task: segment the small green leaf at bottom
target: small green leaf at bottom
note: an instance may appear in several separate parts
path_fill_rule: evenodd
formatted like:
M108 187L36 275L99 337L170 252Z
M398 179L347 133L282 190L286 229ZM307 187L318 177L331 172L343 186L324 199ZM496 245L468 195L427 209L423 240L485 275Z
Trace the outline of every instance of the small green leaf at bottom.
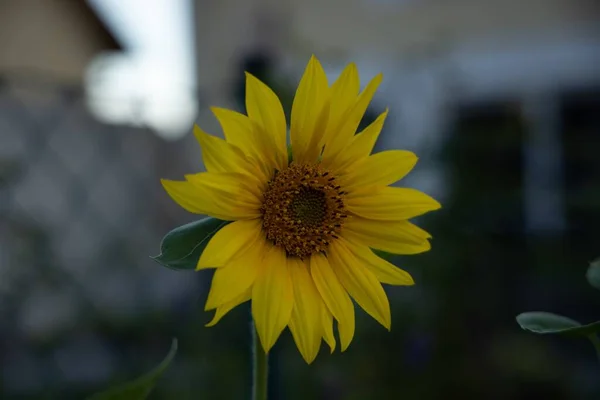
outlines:
M170 351L163 361L154 369L145 375L131 382L93 395L87 398L86 400L145 400L153 390L156 383L172 361L177 351L178 344L177 339L173 339Z
M522 329L530 331L539 334L557 334L577 336L588 336L600 331L600 321L586 325L582 325L578 322L567 317L547 312L525 312L517 316L516 319Z
M591 286L592 286L597 289L600 289L600 258L598 258L590 264L590 268L589 266L586 276L586 277Z
M161 246L161 253L157 256L151 258L160 264L171 269L184 270L195 270L198 261L202 253L213 235L229 222L209 217L179 227L172 230L162 239Z

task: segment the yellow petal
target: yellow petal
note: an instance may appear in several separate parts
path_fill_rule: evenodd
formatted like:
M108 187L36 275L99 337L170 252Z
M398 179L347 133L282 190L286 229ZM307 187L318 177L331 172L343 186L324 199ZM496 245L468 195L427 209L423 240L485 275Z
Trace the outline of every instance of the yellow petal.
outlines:
M253 128L253 125L247 116L232 110L224 109L225 108L212 107L211 110L221 125L226 141L238 147L244 154L251 155L255 155L259 153L259 149L257 141L256 132Z
M268 135L262 133L262 128L255 122L251 120L245 115L230 110L219 108L210 108L220 123L227 142L237 146L246 156L249 162L255 166L256 172L260 174L259 178L263 180L268 180L277 166L275 161L272 138Z
M340 338L341 350L345 351L354 337L355 323L354 306L350 298L331 267L328 259L323 254L318 254L311 257L310 262L311 275L322 298L330 311L338 322L338 327Z
M249 288L243 293L231 301L220 306L216 310L215 314L213 318L209 323L204 326L211 327L215 325L219 322L221 318L234 308L239 305L251 299L251 289Z
M272 246L264 255L262 268L252 288L252 313L259 338L265 352L270 350L290 320L294 303L294 295L292 282L285 252L278 247Z
M324 137L324 143L327 143L332 137L338 133L345 121L345 116L352 108L356 102L359 93L360 85L358 71L354 63L349 63L331 87L331 100L330 109L327 127Z
M257 123L262 133L269 139L272 144L272 151L275 163L279 170L283 169L287 164L287 148L286 144L287 126L284 111L280 101L276 94L266 85L251 74L246 73L246 107L249 118Z
M204 195L213 199L218 203L230 204L230 205L254 210L252 217L260 215L260 208L262 204L262 196L268 182L260 182L256 176L237 173L218 173L202 172L204 173L191 174L185 175L186 180L196 186Z
M261 178L264 180L271 175L276 166L268 155L272 150L272 144L270 138L261 134L261 129L258 124L251 121L246 115L231 110L214 107L211 110L221 125L223 132L227 142L239 148L256 167L257 171L261 173Z
M292 258L288 260L291 277L293 285L294 299L294 306L289 325L290 330L300 352L307 363L311 364L319 352L323 329L321 320L322 300L319 293L316 288L309 271L309 266L300 260Z
M370 81L351 107L347 111L342 119L343 122L339 125L339 128L334 128L334 132L328 137L328 141L323 152L323 160L324 166L329 167L338 154L344 150L350 143L376 91L382 80L382 74L379 74Z
M294 98L292 108L290 133L294 162L299 163L310 163L315 162L320 154L319 144L326 127L329 108L329 88L326 75L320 63L315 56L312 56L301 79Z
M232 259L221 268L217 268L213 276L210 291L205 306L205 310L213 309L231 301L239 296L252 286L257 276L262 260L262 255L265 250L265 244L264 239L259 238L249 247L244 250L239 252L237 256Z
M393 183L401 179L409 173L415 165L417 161L417 157L413 152L402 150L388 150L369 156L361 162L352 165L346 174L342 176L340 181L345 189L350 192L356 189L365 188L374 185L385 186Z
M391 326L391 316L388 298L381 285L375 275L366 268L340 240L331 243L329 247L328 256L332 267L342 285L360 306L370 315L381 324L389 330Z
M350 244L340 237L340 241L344 242L346 246L363 265L373 273L379 281L386 284L406 286L414 285L414 281L409 273L399 268L378 256L369 248L366 246L355 244Z
M221 267L225 265L239 254L247 249L251 246L256 244L261 237L261 222L258 218L253 220L248 220L236 221L227 225L219 230L211 239L200 257L197 266L197 270L206 268Z
M356 216L354 216L346 221L342 228L342 236L352 243L361 244L373 248L396 254L415 254L424 252L430 250L430 244L428 240L431 236L426 232L408 221L379 221L366 219Z
M388 114L388 108L382 113L376 119L358 134L353 137L349 146L341 152L338 155L334 162L332 162L332 170L338 171L342 171L348 168L351 164L368 157L373 149L379 135L383 127L386 118Z
M243 153L240 149L224 140L208 134L196 125L194 128L194 134L201 147L203 160L208 172L231 172L246 173L250 166Z
M359 96L356 102L346 116L342 131L347 134L348 132L354 135L366 111L383 79L383 75L380 73L375 76L366 86Z
M171 198L183 208L192 213L206 215L228 221L253 218L260 216L260 206L249 206L230 199L227 201L218 201L210 188L203 187L199 187L187 181L174 181L161 179L161 183Z
M321 319L323 331L323 338L330 347L330 351L332 354L335 349L336 345L336 341L335 337L333 333L333 317L331 313L327 307L323 302L321 308Z
M440 208L441 204L429 196L417 190L408 188L382 187L375 191L365 192L364 196L360 197L350 197L346 199L346 205L348 210L354 214L365 218L385 221L398 220L406 220Z

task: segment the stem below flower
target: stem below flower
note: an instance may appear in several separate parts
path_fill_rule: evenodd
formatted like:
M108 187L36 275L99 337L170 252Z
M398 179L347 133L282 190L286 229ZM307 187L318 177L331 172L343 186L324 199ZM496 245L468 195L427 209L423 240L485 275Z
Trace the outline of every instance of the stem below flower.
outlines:
M253 377L252 400L267 400L268 367L268 356L263 349L255 327L254 322L251 323L252 334L253 372Z
M600 362L600 340L596 334L593 334L589 336L589 338L594 346L597 353L598 359Z

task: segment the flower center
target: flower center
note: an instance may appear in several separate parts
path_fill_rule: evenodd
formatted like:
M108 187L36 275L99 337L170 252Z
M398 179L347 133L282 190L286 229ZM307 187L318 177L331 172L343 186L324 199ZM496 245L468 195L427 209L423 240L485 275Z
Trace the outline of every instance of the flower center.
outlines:
M292 163L288 168L275 174L264 194L263 204L261 210L263 217L263 222L262 226L268 240L285 249L287 255L303 258L318 252L324 252L332 239L336 239L346 217L343 199L344 192L340 190L340 186L336 183L336 179L318 165L298 164Z

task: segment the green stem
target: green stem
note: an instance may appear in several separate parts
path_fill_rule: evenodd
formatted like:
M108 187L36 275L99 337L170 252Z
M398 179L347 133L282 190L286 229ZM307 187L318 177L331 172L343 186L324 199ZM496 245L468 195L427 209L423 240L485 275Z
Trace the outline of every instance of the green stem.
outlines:
M267 400L268 367L268 355L264 352L254 325L254 323L251 324L253 342L252 346L253 358L253 377L252 400Z
M599 362L600 360L600 340L596 334L593 334L589 336L589 338L595 348L598 358Z

